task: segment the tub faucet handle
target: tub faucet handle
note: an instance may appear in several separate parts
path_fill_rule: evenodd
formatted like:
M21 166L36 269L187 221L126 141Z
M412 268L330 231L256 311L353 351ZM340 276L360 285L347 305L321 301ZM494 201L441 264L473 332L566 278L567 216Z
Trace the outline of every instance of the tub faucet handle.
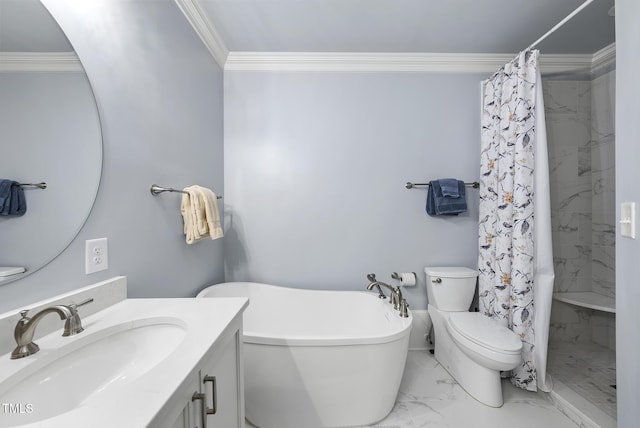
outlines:
M400 286L398 286L394 289L392 289L391 298L391 303L392 303L395 310L400 310L400 306L403 299L402 291L401 290Z
M376 275L374 273L371 273L367 274L367 279L372 282L375 282L376 280Z
M408 317L408 309L409 305L406 300L406 299L403 298L400 305L399 315L404 318Z

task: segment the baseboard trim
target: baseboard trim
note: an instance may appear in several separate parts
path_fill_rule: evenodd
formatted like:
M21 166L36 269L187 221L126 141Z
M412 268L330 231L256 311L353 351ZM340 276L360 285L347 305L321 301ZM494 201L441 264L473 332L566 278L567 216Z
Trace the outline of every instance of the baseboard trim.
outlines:
M426 338L430 331L432 326L431 320L427 310L412 310L411 312L413 316L412 328L409 343L409 350L426 350L433 349L433 345L428 342Z

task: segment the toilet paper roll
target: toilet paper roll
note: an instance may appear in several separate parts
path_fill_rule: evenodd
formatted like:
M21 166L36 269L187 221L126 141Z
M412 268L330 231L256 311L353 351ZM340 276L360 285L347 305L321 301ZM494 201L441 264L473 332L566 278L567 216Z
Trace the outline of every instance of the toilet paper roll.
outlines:
M416 275L413 271L409 273L401 273L400 276L400 281L401 285L405 287L410 286L415 286L416 284Z

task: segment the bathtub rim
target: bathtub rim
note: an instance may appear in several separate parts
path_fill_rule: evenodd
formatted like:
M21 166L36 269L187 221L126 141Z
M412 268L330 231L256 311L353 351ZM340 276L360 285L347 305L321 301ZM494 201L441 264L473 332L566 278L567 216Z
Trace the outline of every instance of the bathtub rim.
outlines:
M247 343L275 346L304 347L351 346L374 345L398 341L410 335L414 317L409 309L409 317L400 317L396 310L388 306L382 314L389 313L397 318L398 329L385 335L379 335L324 337L309 338L301 335L290 335L275 337L249 330L243 325L243 341ZM197 294L195 298L227 297L225 296L207 296L207 291L217 286L231 286L241 284L246 284L250 286L255 286L288 290L292 292L309 294L316 293L345 293L354 294L368 299L373 298L382 304L376 296L370 292L353 290L321 290L296 288L249 281L234 281L232 282L223 282L210 285L204 288ZM249 298L249 309L252 305L250 296L242 296Z

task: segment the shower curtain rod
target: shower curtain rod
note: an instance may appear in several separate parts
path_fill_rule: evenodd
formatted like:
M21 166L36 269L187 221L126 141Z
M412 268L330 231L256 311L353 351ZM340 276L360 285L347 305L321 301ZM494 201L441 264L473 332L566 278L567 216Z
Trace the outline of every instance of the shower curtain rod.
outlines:
M567 16L553 27L546 33L530 45L527 50L533 49L536 45L544 40L580 12L595 0L587 0Z

